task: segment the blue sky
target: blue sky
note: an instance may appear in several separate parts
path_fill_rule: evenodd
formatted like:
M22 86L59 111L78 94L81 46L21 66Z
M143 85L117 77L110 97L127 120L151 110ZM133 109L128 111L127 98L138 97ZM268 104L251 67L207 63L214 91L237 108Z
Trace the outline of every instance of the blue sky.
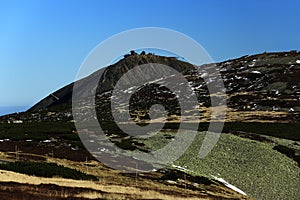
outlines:
M38 0L34 1L0 0L0 91L1 95L0 106L30 106L49 94L75 79L77 71L84 59L92 49L102 41L115 34L130 29L142 27L162 27L176 30L190 36L203 46L215 61L220 61L241 56L247 54L252 54L267 51L283 51L295 49L300 50L300 2L296 0L281 1L277 0L270 1L248 0L242 1L226 0L183 0L179 1L173 0L100 0L96 1L62 0Z

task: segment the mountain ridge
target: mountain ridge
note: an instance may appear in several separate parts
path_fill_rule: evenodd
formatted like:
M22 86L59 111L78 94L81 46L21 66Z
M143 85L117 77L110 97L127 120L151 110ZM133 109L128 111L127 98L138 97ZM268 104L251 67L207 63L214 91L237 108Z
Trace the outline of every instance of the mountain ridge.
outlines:
M300 87L298 79L300 76L300 63L296 63L300 58L300 53L296 51L282 52L264 53L253 55L248 55L214 64L219 68L226 88L228 111L227 121L240 121L290 122L299 123L300 101ZM96 105L103 104L109 106L106 102L110 100L110 95L108 95L120 77L135 66L150 63L158 63L167 65L182 73L191 84L197 96L202 109L206 112L202 113L209 116L210 100L209 94L205 83L200 74L203 67L209 67L209 65L204 65L200 67L195 72L195 66L186 62L180 61L173 57L167 57L152 55L132 55L121 60L114 64L102 69L79 81L99 80L97 91ZM71 109L72 93L74 83L71 83L43 99L27 111L32 112L36 112L40 110L46 110L53 111L57 110ZM81 91L87 92L84 86ZM144 76L141 73L136 76ZM203 121L209 121L207 117ZM142 98L136 101L141 102ZM106 113L108 108L104 108ZM99 77L100 72L103 76ZM83 86L89 84L82 84Z

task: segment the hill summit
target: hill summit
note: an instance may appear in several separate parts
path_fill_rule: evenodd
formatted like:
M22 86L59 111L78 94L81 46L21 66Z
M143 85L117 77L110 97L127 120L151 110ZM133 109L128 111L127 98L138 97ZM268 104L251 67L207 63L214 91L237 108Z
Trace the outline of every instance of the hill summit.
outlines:
M226 88L227 100L227 114L226 121L230 122L234 121L253 122L288 122L295 123L299 122L300 102L300 87L299 83L300 71L300 53L296 51L287 52L265 53L248 56L248 55L235 59L225 61L215 64L219 69ZM119 79L128 71L138 65L153 63L163 64L169 66L182 73L187 80L194 91L197 95L202 115L200 121L204 122L210 120L210 95L207 88L207 84L202 77L205 76L203 70L208 68L212 65L195 66L189 63L181 61L174 57L167 57L150 54L139 55L135 54L128 56L114 64L102 69L103 77L98 77L100 70L81 80L82 84L82 91L88 93L85 87L87 82L93 79L99 79L96 98L96 107L102 108L97 110L98 114L107 120L112 120L110 113L110 99L113 88ZM41 111L62 112L66 112L71 113L71 107L73 84L72 83L51 94L29 109L28 112L32 113ZM146 102L149 104L157 102L153 97L155 88L155 84L163 83L163 81L169 81L168 76L163 79L144 87L148 87L135 92L128 90L133 96L134 104L138 105L145 99L154 99ZM175 98L171 91L167 92L162 90L155 93L162 101L168 101L168 104L174 104L173 110L169 115L176 120L176 113ZM142 120L147 118L147 109L137 106L140 110L133 110L131 114L134 117ZM146 76L146 74L137 74L137 76ZM143 96L137 97L138 92ZM119 109L123 109L120 105Z

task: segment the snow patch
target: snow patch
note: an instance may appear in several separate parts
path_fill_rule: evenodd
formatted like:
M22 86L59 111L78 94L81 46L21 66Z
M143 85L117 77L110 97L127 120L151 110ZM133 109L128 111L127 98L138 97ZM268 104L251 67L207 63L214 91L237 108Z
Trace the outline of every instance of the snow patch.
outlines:
M126 93L132 93L134 89L135 91L136 87L137 86L133 86L129 88L128 88L122 92Z
M248 65L250 67L254 67L255 66L255 62Z
M239 80L243 78L243 77L235 75L235 79Z
M199 77L203 78L208 77L208 73L204 73Z
M257 71L252 71L251 73L257 74L261 74L261 72Z
M300 64L300 60L296 60L296 63L299 64Z
M168 183L172 184L176 184L177 182L171 180L167 180Z
M71 147L71 150L74 151L78 151L79 149L79 147L77 146L75 147Z
M235 186L234 186L230 184L222 178L219 178L215 176L212 176L213 178L221 182L227 187L239 193L247 196L247 194Z
M107 149L103 147L104 148L98 148L99 151L104 152L108 152L108 149Z
M187 171L187 169L183 167L172 164L174 165L171 166L179 170L183 171Z

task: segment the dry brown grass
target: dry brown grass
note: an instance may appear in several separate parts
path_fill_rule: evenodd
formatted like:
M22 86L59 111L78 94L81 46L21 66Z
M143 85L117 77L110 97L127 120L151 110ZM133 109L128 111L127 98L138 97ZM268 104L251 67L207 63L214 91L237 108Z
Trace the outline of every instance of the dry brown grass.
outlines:
M164 118L151 119L151 123L162 123L160 122L178 123L183 122L194 123L214 122L218 122L224 119L219 119L221 115L225 108L225 112L226 110L225 122L238 122L242 121L247 122L259 122L264 123L281 122L285 123L290 122L288 117L291 113L282 111L276 111L254 110L238 111L231 108L222 106L216 107L200 107L200 119L195 116L182 116L181 118L177 116L169 116L166 121ZM140 121L138 122L148 123L150 122L146 120ZM214 117L212 114L212 109L214 112Z
M8 171L0 170L0 182L13 182L25 184L35 185L37 186L41 184L53 184L59 186L75 188L83 188L95 190L90 192L83 192L75 195L66 191L61 191L57 193L53 193L48 195L48 197L60 197L64 198L73 197L78 197L88 199L106 198L111 199L124 199L129 196L133 196L145 199L203 199L205 198L193 197L178 197L171 195L163 194L159 192L151 190L146 190L139 188L127 186L113 185L103 185L98 182L86 181L73 180L60 178L46 178L30 176L13 172ZM31 192L32 195L36 195L40 193L36 190ZM18 187L19 191L26 191L27 188ZM7 190L7 187L3 186L5 187L0 187L2 191L3 190Z
M166 184L166 182L159 179L161 175L155 172L153 174L139 175L137 177L123 174L116 170L111 169L104 166L100 163L95 161L81 162L72 161L64 159L54 158L44 156L47 162L52 162L66 167L73 168L92 175L99 177L99 181L95 182L93 181L75 180L60 178L59 177L47 178L31 176L8 171L0 170L0 194L6 191L10 191L9 194L30 195L37 197L32 199L65 199L71 197L74 199L125 199L214 199L218 198L227 199L232 197L245 199L245 197L221 185L216 184L210 185L201 184L197 189L188 189L177 184ZM0 153L0 159L5 160L13 160L14 158L6 153ZM7 183L11 183L22 184L16 188L8 184L9 188L5 188ZM18 199L18 197L12 196L6 200ZM194 183L182 183L192 185ZM55 190L51 186L55 186Z

